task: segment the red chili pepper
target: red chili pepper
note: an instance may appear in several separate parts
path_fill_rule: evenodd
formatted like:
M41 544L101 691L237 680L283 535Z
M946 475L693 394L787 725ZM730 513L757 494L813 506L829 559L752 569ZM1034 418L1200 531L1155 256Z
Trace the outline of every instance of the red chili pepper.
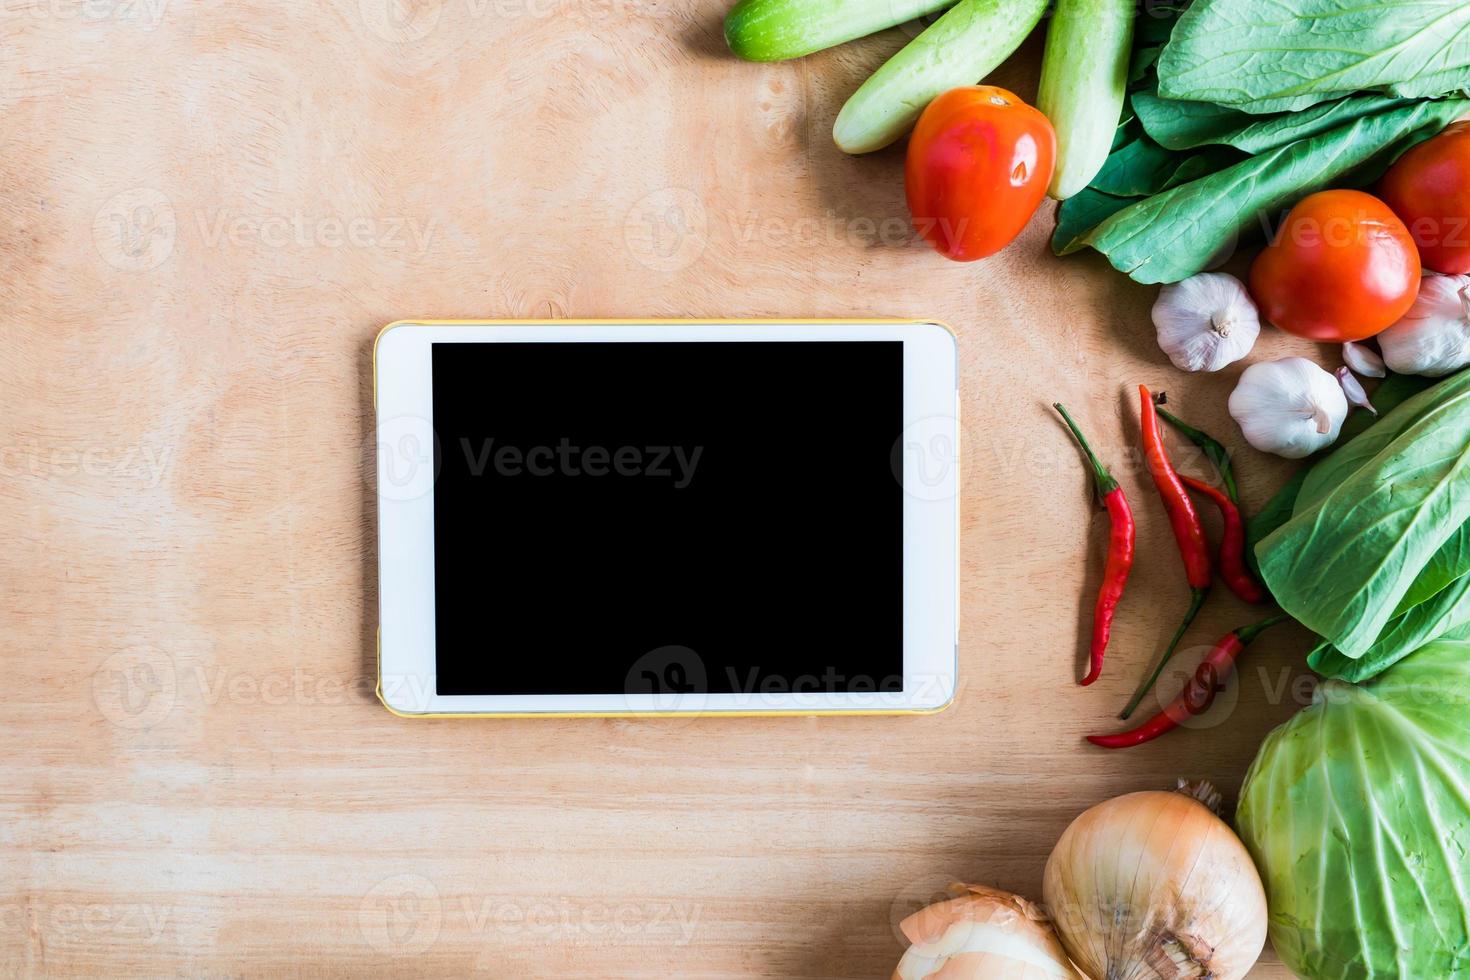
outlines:
M1252 603L1263 603L1269 596L1249 570L1246 561L1246 539L1244 518L1240 510L1237 483L1229 456L1223 445L1206 433L1189 425L1162 407L1163 393L1156 397L1157 411L1160 417L1171 425L1202 450L1220 473L1225 493L1187 476L1181 478L1191 488L1209 497L1221 512L1223 531L1218 560L1221 575L1233 593L1243 600Z
M1133 565L1135 544L1135 525L1129 504L1121 487L1097 457L1066 409L1059 403L1054 405L1083 449L1091 464L1095 488L1110 517L1110 539L1105 570L1095 607L1089 671L1080 683L1084 686L1092 684L1100 675L1114 615Z
M1206 496L1214 502L1222 517L1222 535L1218 557L1218 563L1221 576L1233 593L1244 601L1256 604L1264 603L1268 597L1264 589L1249 572L1245 562L1245 527L1238 508L1226 493L1191 476L1181 475L1183 482L1191 489Z
M1265 630L1288 619L1287 615L1279 615L1252 625L1234 630L1221 639L1200 664L1179 695L1159 713L1132 730L1102 736L1086 735L1088 742L1106 748L1127 748L1148 742L1174 729L1189 717L1198 716L1208 709L1234 670L1240 653Z
M1212 581L1212 564L1202 524L1187 491L1167 455L1153 398L1146 386L1140 385L1142 437L1146 464L1166 509L1186 571L1186 578L1191 590L1191 602L1183 620L1154 669L1142 684L1120 716L1124 719L1129 717L1156 682L1207 597Z
M1163 501L1185 566L1188 583L1192 589L1207 590L1211 585L1212 567L1205 535L1198 514L1166 452L1159 420L1153 399L1146 386L1140 384L1142 437L1146 464Z
M1161 392L1155 399L1156 409L1159 416L1192 442L1199 447L1220 473L1225 491L1229 498L1239 506L1239 499L1237 482L1229 453L1221 443L1206 433L1189 425L1163 407L1165 400L1165 393Z

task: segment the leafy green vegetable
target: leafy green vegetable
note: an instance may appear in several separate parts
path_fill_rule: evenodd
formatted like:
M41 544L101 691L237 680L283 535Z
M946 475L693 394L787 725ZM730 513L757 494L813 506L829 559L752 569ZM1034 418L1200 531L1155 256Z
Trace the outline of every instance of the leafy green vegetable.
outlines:
M1470 523L1460 527L1432 557L1394 611L1396 616L1401 615L1410 609L1435 597L1457 580L1470 573Z
M1458 391L1463 382L1463 377L1459 383L1432 385L1425 379L1418 391L1392 406L1380 407L1378 420L1359 436L1345 442L1340 434L1338 447L1312 468L1304 483L1293 512L1300 513L1318 502L1346 478L1378 455L1413 423L1436 405ZM1379 390L1385 390L1390 383L1386 380ZM1412 378L1405 375L1395 375L1394 378Z
M1416 605L1406 613L1394 618L1360 658L1349 658L1325 640L1308 654L1308 665L1321 674L1350 681L1360 681L1370 679L1433 640L1446 637L1463 637L1470 634L1470 578L1461 577L1429 599Z
M1057 212L1058 223L1052 238L1052 249L1057 254L1065 254L1081 246L1073 245L1099 224L1115 213L1135 203L1137 199L1108 194L1089 187L1061 203Z
M1119 197L1147 197L1222 169L1239 161L1241 155L1227 148L1217 147L1191 153L1182 153L1163 148L1145 135L1122 144L1113 151L1090 185L1092 190Z
M1368 90L1409 98L1431 97L1470 88L1470 5L1461 0L1414 0L1405 4L1368 0L1351 4L1338 0L1281 0L1272 4L1255 0L1200 0L1183 13L1158 60L1159 94L1166 98L1214 102L1256 112L1300 109L1348 92Z
M1185 157L1168 181L1160 190L1168 190L1224 169L1242 160L1242 155L1229 147L1218 146L1209 148Z
M1248 519L1246 527L1246 563L1257 580L1261 580L1257 547L1264 538L1290 520L1297 496L1310 471L1309 465L1297 470L1283 487L1270 499L1266 505ZM1354 417L1350 415L1349 422Z
M1371 446L1388 439L1379 451L1316 497L1309 496L1319 472L1334 465L1336 456L1307 477L1292 518L1258 545L1257 555L1263 580L1284 610L1335 645L1346 657L1359 658L1367 652L1429 561L1470 517L1470 372L1460 372L1399 407L1364 436L1361 444Z
M1294 974L1312 978L1449 978L1470 976L1470 704L1470 642L1442 640L1426 646L1363 687L1325 681L1312 705L1269 734L1247 775L1236 816L1237 828L1260 870L1268 897L1270 938L1277 953Z
M1160 146L1148 137L1139 137L1119 147L1108 156L1104 165L1091 182L1092 189L1116 196L1139 197L1157 192L1179 166L1179 158L1177 154Z
M729 12L723 25L726 41L732 52L741 58L754 61L772 61L796 58L923 17L953 4L956 0L852 0L839 4L826 0L740 0Z
M1455 636L1462 632L1470 639L1470 628L1459 625L1470 620L1470 595L1458 588L1470 571L1470 524L1462 525L1430 559L1395 609L1393 617L1361 659L1348 658L1324 640L1308 654L1308 664L1321 675L1353 681L1368 680L1431 639ZM1260 541L1287 522L1297 508L1304 510L1337 480L1361 467L1397 436L1434 396L1422 396L1432 381L1422 377L1392 374L1379 385L1372 397L1382 416L1376 417L1362 411L1349 416L1336 448L1319 454L1301 468L1247 524L1247 560L1259 578L1256 548ZM1436 598L1441 605L1411 613L1415 608ZM1312 489L1304 502L1302 493L1310 481Z
M1249 231L1260 218L1338 180L1350 172L1369 180L1400 150L1435 133L1470 106L1467 100L1417 103L1360 118L1321 135L1299 141L1247 159L1221 171L1168 190L1118 211L1086 234L1065 244L1062 255L1086 245L1105 253L1114 267L1143 283L1176 282L1202 270L1234 247L1240 235Z
M1176 3L1143 3L1139 10L1134 33L1134 49L1130 63L1129 80L1130 85L1141 82L1154 67L1164 47L1169 40L1178 17L1188 5L1188 0Z
M1147 135L1165 148L1181 150L1214 144L1228 145L1251 154L1266 152L1296 141L1325 133L1356 118L1406 104L1405 100L1377 95L1356 96L1320 104L1304 111L1266 116L1248 114L1237 109L1210 103L1181 101L1162 98L1149 90L1133 93L1131 103Z
M1404 402L1430 386L1431 380L1423 377L1391 373L1373 392L1372 399L1380 414L1376 417L1366 412L1351 413L1343 424L1337 445L1310 458L1247 524L1247 559L1252 565L1252 570L1259 574L1255 561L1255 545L1285 523L1293 513L1302 487L1310 474L1323 464L1357 443L1365 432L1377 427L1376 423L1388 416Z

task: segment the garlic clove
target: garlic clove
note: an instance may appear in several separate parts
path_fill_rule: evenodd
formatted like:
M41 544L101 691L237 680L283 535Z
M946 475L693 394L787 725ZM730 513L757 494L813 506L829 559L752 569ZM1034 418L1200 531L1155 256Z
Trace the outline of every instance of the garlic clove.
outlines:
M1259 314L1243 283L1235 277L1224 273L1199 273L1180 282L1163 286L1151 312L1159 345L1176 367L1186 371L1217 371L1249 354L1260 332Z
M1228 407L1248 443L1259 450L1294 459L1304 457L1336 441L1348 412L1347 398L1337 379L1321 367L1303 357L1290 357L1278 360L1253 364L1244 371L1229 398Z
M1349 341L1343 344L1342 354L1345 362L1356 374L1373 378L1384 378L1386 374L1385 364L1381 356L1369 346L1362 342Z
M1348 401L1352 405L1366 409L1376 417L1378 413L1361 384L1348 367L1344 366L1335 371L1335 375ZM1319 425L1319 431L1324 431Z
M1386 365L1395 372L1436 377L1448 374L1470 363L1470 276L1427 274L1422 280L1418 296L1414 304L1402 319L1376 336Z

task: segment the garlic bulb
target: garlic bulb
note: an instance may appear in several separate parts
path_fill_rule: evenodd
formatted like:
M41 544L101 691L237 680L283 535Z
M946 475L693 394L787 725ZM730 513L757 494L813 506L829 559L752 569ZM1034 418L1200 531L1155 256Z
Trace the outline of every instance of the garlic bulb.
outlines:
M1356 373L1365 377L1384 378L1386 374L1384 362L1377 352L1362 342L1348 341L1343 344L1342 353L1345 363Z
M1253 364L1244 371L1228 401L1229 412L1240 427L1248 443L1257 449L1293 459L1305 457L1336 440L1348 411L1347 400L1336 377L1303 357L1288 357L1280 360Z
M1257 309L1241 281L1226 273L1199 273L1180 282L1164 285L1151 311L1159 345L1176 367L1186 371L1217 371L1248 354L1259 335L1260 325Z
M1420 291L1414 304L1402 319L1376 336L1388 368L1400 373L1438 377L1451 373L1470 362L1470 276L1426 275L1421 281Z
M1249 853L1236 835L1200 798L1219 797L1207 785L1173 792L1137 792L1113 799L1087 810L1067 828L1048 860L1044 875L1044 897L1063 944L1080 971L1089 977L1167 980L1189 977L1237 980L1247 974L1263 949L1268 926L1264 888Z
M940 977L953 980L1078 980L1047 915L1039 907L1016 895L982 886L965 886L970 894L953 900L931 905L907 917L899 927L912 944L894 971L893 980L923 980Z

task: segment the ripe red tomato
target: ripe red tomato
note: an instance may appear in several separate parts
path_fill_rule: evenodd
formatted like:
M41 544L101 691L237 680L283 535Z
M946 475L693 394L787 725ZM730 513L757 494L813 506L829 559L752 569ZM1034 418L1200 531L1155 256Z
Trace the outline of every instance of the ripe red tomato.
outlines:
M1273 240L1256 259L1250 272L1250 290L1264 318L1292 334L1320 341L1341 342L1369 338L1401 319L1417 297L1421 272L1419 256L1409 232L1382 200L1356 190L1331 190L1310 195L1292 209Z
M1438 272L1449 274L1470 274L1470 122L1459 122L1448 127L1440 134L1409 149L1385 174L1378 189L1381 197L1404 223L1417 244L1424 266Z
M917 231L942 254L957 261L973 261L993 254L1017 236L1043 200L1055 166L1056 138L1052 125L1043 114L1008 91L992 86L967 86L948 91L933 100L921 115L908 144L905 175L907 201Z

